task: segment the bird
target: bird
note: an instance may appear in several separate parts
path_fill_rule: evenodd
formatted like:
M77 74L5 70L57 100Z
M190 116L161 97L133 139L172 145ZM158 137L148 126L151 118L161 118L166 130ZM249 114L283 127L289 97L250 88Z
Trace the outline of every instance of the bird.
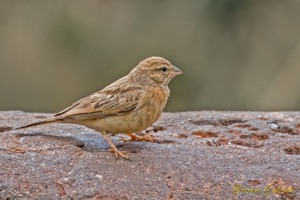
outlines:
M164 58L156 56L152 56L140 61L136 67L131 70L129 74L119 79L105 87L101 90L77 101L70 106L60 112L45 120L26 125L16 129L21 129L55 123L68 123L82 125L101 133L110 146L116 157L120 156L121 158L129 159L125 152L119 151L111 140L109 135L124 134L132 138L124 141L148 141L154 139L135 135L134 133L142 131L151 126L158 120L166 105L170 92L168 84L174 77L183 73L180 69L171 64L171 62Z

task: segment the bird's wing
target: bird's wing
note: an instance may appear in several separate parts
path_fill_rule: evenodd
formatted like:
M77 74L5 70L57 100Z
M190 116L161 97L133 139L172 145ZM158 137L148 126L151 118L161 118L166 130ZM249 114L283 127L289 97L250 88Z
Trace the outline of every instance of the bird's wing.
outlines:
M122 115L127 113L133 110L138 109L139 105L139 101L142 96L143 92L142 88L138 86L129 86L125 87L112 88L108 88L95 93L87 97L76 102L69 107L62 111L54 115L56 117L60 118L60 117L64 118L85 120L92 119L97 119L109 116L116 115Z

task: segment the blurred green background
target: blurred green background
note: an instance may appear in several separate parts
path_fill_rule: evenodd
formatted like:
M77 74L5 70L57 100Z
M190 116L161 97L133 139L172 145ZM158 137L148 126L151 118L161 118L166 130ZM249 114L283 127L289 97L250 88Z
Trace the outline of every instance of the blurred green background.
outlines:
M299 110L300 104L300 42L300 1L294 0L133 0L126 1L118 0L60 0L42 1L34 0L21 1L0 0L0 110L21 110L33 112L56 112L68 106L75 101L101 89L108 84L125 75L142 59L154 55L164 57L183 70L184 74L175 78L170 84L171 94L166 111L219 110Z

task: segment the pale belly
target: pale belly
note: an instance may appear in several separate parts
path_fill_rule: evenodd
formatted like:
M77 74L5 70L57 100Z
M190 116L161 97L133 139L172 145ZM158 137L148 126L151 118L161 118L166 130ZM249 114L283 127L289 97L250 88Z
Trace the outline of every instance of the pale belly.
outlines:
M104 131L111 134L125 133L132 133L141 131L147 128L153 124L160 117L161 113L160 111L156 110L149 106L146 107L148 108L141 109L124 115L116 116L111 116L99 119L87 121L81 124L89 128L102 132Z

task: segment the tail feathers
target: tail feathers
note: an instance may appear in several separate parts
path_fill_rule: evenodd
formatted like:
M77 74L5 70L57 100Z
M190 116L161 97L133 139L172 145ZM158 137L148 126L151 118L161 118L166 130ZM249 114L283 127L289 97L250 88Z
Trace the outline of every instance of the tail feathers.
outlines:
M16 128L16 130L23 129L31 127L32 127L48 124L55 123L60 121L62 120L56 119L49 119L47 120L38 122L30 124L20 127Z

